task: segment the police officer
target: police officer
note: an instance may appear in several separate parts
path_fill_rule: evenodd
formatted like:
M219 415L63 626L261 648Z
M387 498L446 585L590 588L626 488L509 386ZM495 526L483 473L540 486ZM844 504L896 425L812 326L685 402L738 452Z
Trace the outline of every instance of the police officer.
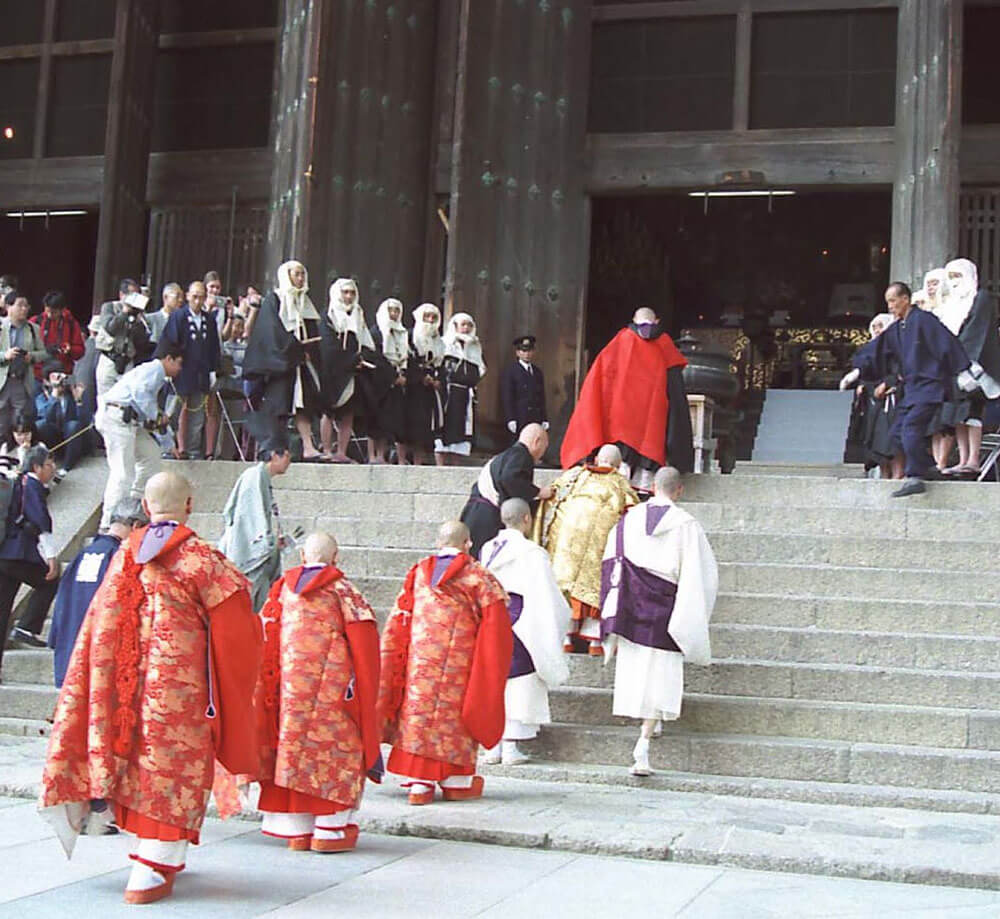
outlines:
M544 379L541 369L532 362L535 351L536 336L524 335L514 339L513 344L516 359L504 369L500 383L502 403L508 430L516 438L523 427L530 423L539 423L547 430L549 426L546 409Z

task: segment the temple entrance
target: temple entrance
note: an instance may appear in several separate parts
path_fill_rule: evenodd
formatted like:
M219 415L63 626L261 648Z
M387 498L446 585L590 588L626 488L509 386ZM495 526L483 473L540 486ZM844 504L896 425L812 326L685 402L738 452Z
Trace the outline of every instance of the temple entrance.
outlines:
M638 304L655 306L666 329L676 337L687 328L703 341L730 351L742 337L754 343L743 361L744 388L832 388L849 354L867 335L867 321L882 308L882 295L888 280L891 216L890 191L799 191L778 188L770 195L760 192L688 193L593 199L586 343L588 362L627 321Z
M98 213L81 210L52 210L47 217L44 209L27 207L0 211L0 272L17 274L20 289L29 297L34 312L40 311L42 298L49 290L62 290L75 317L85 327L92 314L94 302L93 281L98 229ZM98 299L110 299L114 291L98 291Z

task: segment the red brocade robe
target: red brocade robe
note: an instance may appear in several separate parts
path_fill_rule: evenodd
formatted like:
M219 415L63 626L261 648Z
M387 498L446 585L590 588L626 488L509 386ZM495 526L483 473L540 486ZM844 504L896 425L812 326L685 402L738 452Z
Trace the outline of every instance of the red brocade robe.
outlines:
M561 446L560 459L564 469L582 461L604 444L620 442L659 465L666 463L667 426L670 407L667 392L667 373L671 368L687 366L687 362L668 335L662 334L651 340L645 340L629 328L625 328L601 351L588 371Z
M383 632L381 648L382 664L378 715L383 741L394 745L387 767L388 771L414 778L438 781L452 774L474 773L478 743L491 748L501 739L505 723L504 691L514 649L506 594L494 576L467 554L455 555L436 587L430 586L436 558L426 558L409 570L394 611Z
M328 566L320 570L297 594L296 589L303 567L292 569L276 582L261 613L265 634L264 657L256 697L261 764L261 810L326 814L356 807L361 799L365 775L378 761L380 744L375 718L379 675L379 640L375 615L371 607L336 567Z
M197 841L212 784L215 758L230 772L256 774L258 761L252 698L259 665L261 628L251 606L247 580L224 556L184 526L178 526L153 560L141 565L135 560L146 529L135 531L115 556L83 622L57 704L42 782L41 809L66 805L67 815L97 797L113 802L122 828L146 838Z

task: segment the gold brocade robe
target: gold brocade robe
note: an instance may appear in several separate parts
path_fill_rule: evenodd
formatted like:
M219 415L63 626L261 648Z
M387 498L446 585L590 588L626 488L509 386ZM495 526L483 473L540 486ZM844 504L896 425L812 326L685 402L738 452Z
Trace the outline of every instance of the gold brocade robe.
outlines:
M556 493L554 498L540 503L534 522L532 538L549 552L559 588L570 598L593 607L600 607L601 565L608 534L626 510L638 503L638 496L623 476L610 468L589 466L568 469L553 484Z

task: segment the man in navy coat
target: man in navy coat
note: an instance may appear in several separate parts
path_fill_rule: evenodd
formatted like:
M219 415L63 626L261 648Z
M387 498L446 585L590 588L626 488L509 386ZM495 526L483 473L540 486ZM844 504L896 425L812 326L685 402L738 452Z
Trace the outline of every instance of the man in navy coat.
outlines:
M177 446L179 453L200 456L201 436L205 433L205 458L214 458L219 422L215 385L221 351L217 322L205 311L206 287L202 281L193 281L188 288L186 305L171 314L159 339L157 356L161 356L170 346L182 348L184 357L182 370L174 381L174 388L182 404L178 425Z
M539 423L547 430L549 426L546 409L544 376L540 368L533 363L536 339L533 335L522 335L512 341L516 359L503 370L500 383L501 396L507 428L515 440L526 424Z

